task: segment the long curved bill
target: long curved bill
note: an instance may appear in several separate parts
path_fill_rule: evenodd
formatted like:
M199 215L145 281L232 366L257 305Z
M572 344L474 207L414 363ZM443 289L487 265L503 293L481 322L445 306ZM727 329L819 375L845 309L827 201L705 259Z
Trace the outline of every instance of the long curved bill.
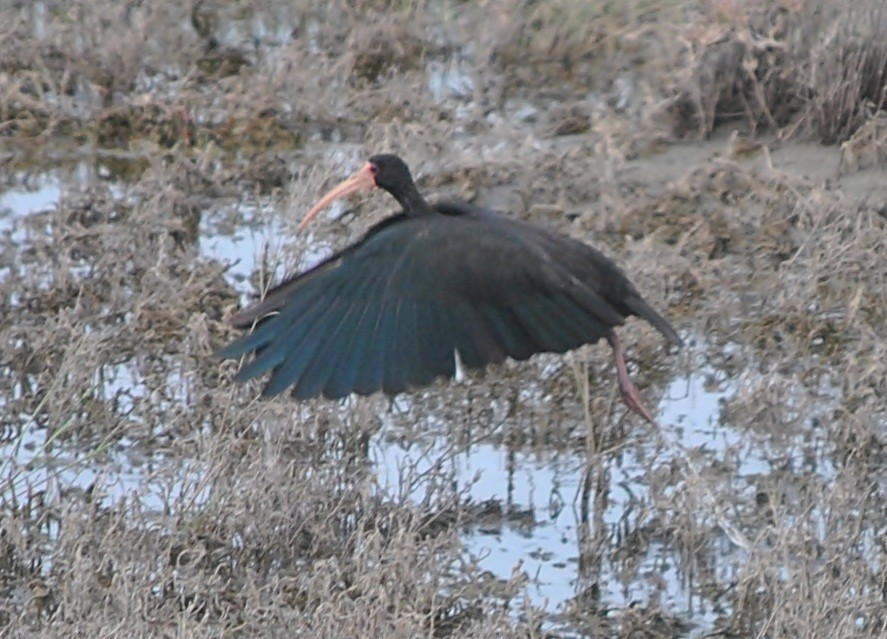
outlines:
M302 231L318 213L335 200L356 191L375 187L374 168L372 164L368 162L362 168L340 183L328 192L314 205L301 222L298 228L298 232Z

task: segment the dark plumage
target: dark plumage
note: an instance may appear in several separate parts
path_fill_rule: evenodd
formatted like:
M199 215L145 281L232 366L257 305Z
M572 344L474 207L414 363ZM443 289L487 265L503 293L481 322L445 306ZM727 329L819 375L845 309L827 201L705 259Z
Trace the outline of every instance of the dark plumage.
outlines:
M464 365L475 369L510 357L521 360L540 352L564 352L606 337L614 349L621 388L629 406L653 422L627 376L618 339L612 329L633 314L648 321L674 345L682 344L677 332L642 297L618 267L595 248L568 236L459 201L429 205L420 195L403 160L394 155L376 155L363 168L324 197L306 217L303 226L329 201L359 188L379 186L396 198L403 210L371 228L361 240L271 290L264 300L236 315L234 326L254 329L219 352L224 359L256 354L237 374L238 382L271 373L263 394L272 396L292 386L294 396L341 398L351 393L368 394L381 389L389 395L430 383L435 377L455 375L454 350Z

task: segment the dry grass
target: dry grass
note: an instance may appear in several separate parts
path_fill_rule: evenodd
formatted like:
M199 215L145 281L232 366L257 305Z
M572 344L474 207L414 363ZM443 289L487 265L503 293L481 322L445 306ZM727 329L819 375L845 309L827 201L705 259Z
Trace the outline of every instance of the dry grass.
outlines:
M673 94L665 109L674 118L672 126L677 134L694 133L705 138L721 124L743 121L752 132L760 128L778 132L783 137L814 136L828 144L848 139L867 119L886 106L887 52L883 43L887 28L887 15L882 4L841 5L817 0L787 0L775 3L743 3L727 0L708 3L701 20L695 21L678 39L685 45L677 52L680 82L664 90ZM676 74L665 74L666 83Z
M466 553L459 533L479 512L442 462L425 473L402 467L392 491L381 488L366 448L385 422L400 434L437 427L447 460L477 438L522 451L583 450L587 465L577 546L577 595L566 612L572 632L585 636L660 637L715 631L727 636L887 636L885 446L887 379L887 221L879 169L886 158L884 8L844 10L824 1L517 2L277 2L121 3L93 1L3 7L0 46L0 155L3 189L22 188L49 168L72 163L92 173L80 181L64 170L62 195L45 210L0 226L0 419L4 456L0 466L0 634L12 637L101 636L540 636L545 613L528 602L520 570L507 582L489 578ZM231 369L210 355L230 334L224 318L242 301L222 263L207 257L200 243L207 233L243 233L247 222L293 228L295 214L351 161L384 147L407 155L428 190L465 195L583 236L612 251L656 305L666 309L692 341L680 359L666 357L653 330L636 323L622 333L651 400L675 377L705 370L734 389L721 406L716 428L733 439L722 447L690 447L680 423L660 434L622 417L605 349L590 349L577 359L543 358L461 386L437 385L400 415L378 397L345 405L253 400L254 389L231 386ZM647 556L666 548L688 592L708 613L705 622L668 604ZM619 466L633 454L640 460L643 491L615 523L604 519ZM253 291L298 261L307 240L298 238L251 273ZM613 608L600 589L606 573L617 573L626 591L648 593L635 603ZM343 242L366 225L328 221L312 240ZM796 146L792 138L844 144L838 149ZM676 137L714 138L711 142L674 146ZM723 124L743 129L726 140Z

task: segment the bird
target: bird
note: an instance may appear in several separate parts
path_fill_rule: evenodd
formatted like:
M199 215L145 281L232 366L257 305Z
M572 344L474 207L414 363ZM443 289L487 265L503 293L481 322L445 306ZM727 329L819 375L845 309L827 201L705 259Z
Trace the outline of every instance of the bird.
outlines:
M402 209L368 229L361 239L270 289L262 300L236 314L230 323L246 332L216 353L223 360L253 355L234 376L238 383L270 374L261 394L272 397L289 388L297 400L323 396L332 400L382 391L389 396L428 385L440 377L454 378L459 364L473 370L507 359L525 360L540 352L563 353L606 338L613 351L620 391L625 405L652 424L657 424L628 375L622 344L615 330L631 315L646 320L671 344L680 347L683 342L671 324L647 302L619 267L597 249L571 236L459 200L429 203L420 193L405 162L394 153L372 155L362 168L330 190L307 213L299 226L299 233L330 203L355 191L381 188L394 198Z

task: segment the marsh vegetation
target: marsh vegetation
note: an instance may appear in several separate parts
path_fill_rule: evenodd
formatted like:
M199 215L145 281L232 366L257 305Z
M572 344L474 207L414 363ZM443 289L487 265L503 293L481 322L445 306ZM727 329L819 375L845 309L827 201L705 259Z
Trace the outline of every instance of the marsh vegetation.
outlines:
M879 2L694 0L433 2L429 0L127 2L3 2L0 12L0 634L8 637L203 636L420 637L884 637L887 629L887 9ZM233 335L226 318L277 280L343 245L392 208L382 194L340 205L300 237L294 227L318 193L382 149L408 158L425 192L463 197L586 239L615 257L653 304L667 313L689 346L670 354L652 329L635 321L621 331L635 378L665 428L656 432L620 404L606 344L498 367L464 382L446 382L400 397L301 402L257 399L258 386L233 384L234 366L211 357Z

